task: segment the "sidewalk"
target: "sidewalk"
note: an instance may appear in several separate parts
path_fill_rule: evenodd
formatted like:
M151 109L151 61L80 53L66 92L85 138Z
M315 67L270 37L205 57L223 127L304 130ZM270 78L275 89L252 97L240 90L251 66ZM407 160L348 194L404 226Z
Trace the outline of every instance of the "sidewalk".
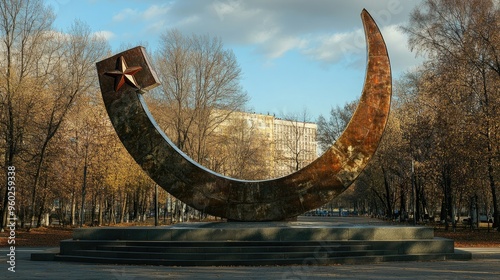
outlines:
M363 265L319 266L291 266L239 267L175 267L153 266L107 265L100 265L80 263L33 261L29 260L31 253L50 249L46 247L30 248L16 248L16 260L15 273L8 271L10 266L7 262L7 248L3 246L0 250L0 273L2 279L49 279L53 280L64 279L95 279L104 280L124 279L128 280L137 279L332 279L425 279L500 279L500 248L459 248L473 253L473 259L469 261L410 262L397 262Z

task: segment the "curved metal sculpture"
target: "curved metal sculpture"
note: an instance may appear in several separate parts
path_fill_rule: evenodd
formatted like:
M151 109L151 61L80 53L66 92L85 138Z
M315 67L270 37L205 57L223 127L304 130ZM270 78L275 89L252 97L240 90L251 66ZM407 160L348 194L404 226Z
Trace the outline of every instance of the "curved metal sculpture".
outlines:
M207 169L195 162L176 147L160 129L151 115L141 94L159 84L142 47L138 47L124 52L97 63L97 68L103 99L113 125L123 144L136 161L151 178L172 195L194 208L209 214L237 221L268 221L289 219L325 204L344 191L355 179L366 165L375 152L384 130L389 114L392 86L390 64L385 43L376 24L367 11L361 13L367 40L367 72L363 91L358 107L346 129L336 143L320 157L304 168L287 176L269 180L251 181L239 180L226 177Z

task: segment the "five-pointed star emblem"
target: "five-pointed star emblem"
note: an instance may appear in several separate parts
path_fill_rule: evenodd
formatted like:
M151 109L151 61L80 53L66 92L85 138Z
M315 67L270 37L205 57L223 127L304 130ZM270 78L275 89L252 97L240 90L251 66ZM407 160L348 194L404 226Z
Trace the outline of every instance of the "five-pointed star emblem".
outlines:
M118 57L118 69L106 72L105 71L105 75L115 77L115 91L117 91L126 83L135 88L140 88L134 76L138 71L142 70L141 66L128 67L125 60L123 56Z

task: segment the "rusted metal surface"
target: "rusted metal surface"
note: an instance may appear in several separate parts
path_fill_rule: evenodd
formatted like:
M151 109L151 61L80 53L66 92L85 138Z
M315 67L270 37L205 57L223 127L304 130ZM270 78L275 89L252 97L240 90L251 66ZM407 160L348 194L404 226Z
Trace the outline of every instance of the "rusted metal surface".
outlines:
M368 47L367 72L363 92L358 106L348 126L335 144L319 158L301 170L284 177L270 180L248 181L229 178L213 172L198 164L188 157L173 144L157 125L149 112L141 94L159 84L158 80L147 59L144 48L138 47L124 52L97 63L98 74L104 103L114 127L125 147L147 174L168 192L192 207L209 214L238 221L268 221L289 219L326 204L345 190L361 172L375 152L382 136L389 113L392 89L391 70L385 43L375 22L365 9L362 15ZM138 71L126 72L135 79L136 85L130 80L120 82L127 67L120 68L122 56L125 64ZM121 74L110 76L109 73Z

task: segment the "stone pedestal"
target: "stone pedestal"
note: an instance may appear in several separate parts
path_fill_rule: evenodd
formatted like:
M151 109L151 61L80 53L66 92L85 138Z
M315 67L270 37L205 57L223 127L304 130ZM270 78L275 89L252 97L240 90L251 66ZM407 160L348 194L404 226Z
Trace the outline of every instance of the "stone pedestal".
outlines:
M53 259L60 261L72 261L105 263L202 266L215 265L270 265L368 263L390 261L470 259L470 254L455 252L453 240L434 237L433 229L429 227L397 226L382 224L359 224L352 218L347 222L343 222L342 218L312 218L304 217L295 222L255 222L251 223L233 222L184 223L170 226L150 227L104 227L76 229L73 234L73 239L62 241L59 254L54 254ZM41 258L32 255L32 259Z

